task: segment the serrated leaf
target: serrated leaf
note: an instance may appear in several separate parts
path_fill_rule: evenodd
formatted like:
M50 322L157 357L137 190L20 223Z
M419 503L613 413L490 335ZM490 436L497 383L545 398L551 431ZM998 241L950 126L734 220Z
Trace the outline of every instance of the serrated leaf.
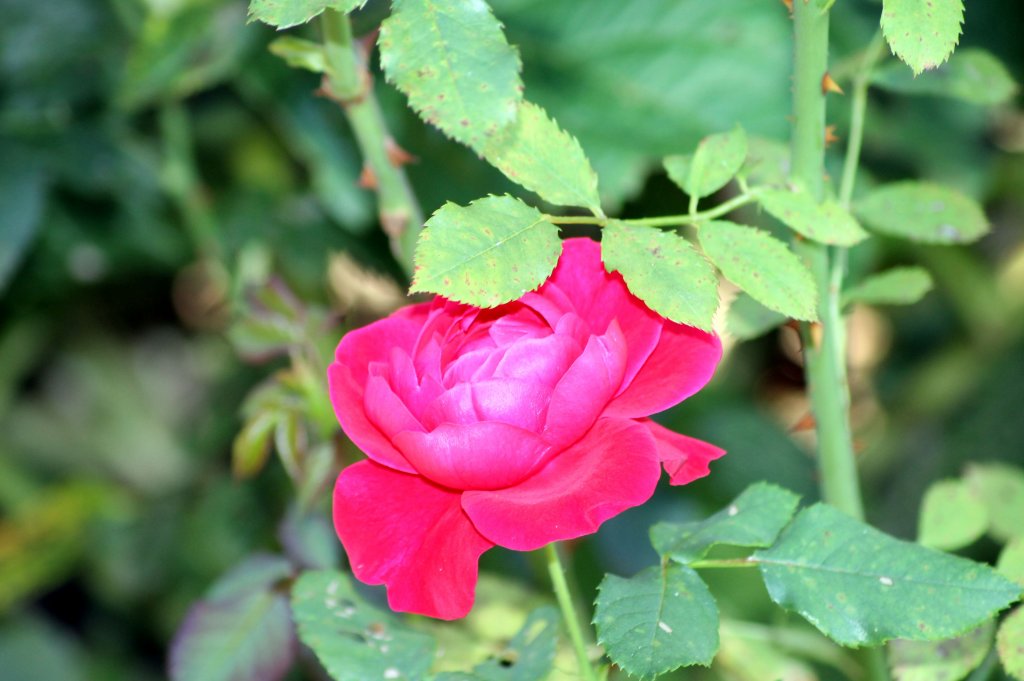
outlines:
M425 677L434 657L435 643L428 635L406 628L389 613L379 610L363 601L353 589L349 578L337 571L311 571L303 574L292 588L292 610L301 641L311 648L331 677L337 681L364 681L368 679L385 679L419 681Z
M350 12L363 6L367 0L251 0L249 7L250 20L258 20L281 29L287 28L305 23L322 13L326 9L330 8L345 13Z
M622 276L630 292L657 313L673 321L709 330L718 304L717 278L708 262L683 238L677 235L648 227L636 226L613 220L604 227L601 246L602 259L608 272L618 271Z
M787 182L791 174L790 151L788 145L777 140L751 135L748 139L748 150L746 159L738 174L754 185L782 185Z
M964 476L965 482L974 495L986 507L989 520L989 533L1001 541L1007 541L1016 537L1024 537L1024 477L1024 472L1018 467L995 462L991 463L969 465Z
M917 302L932 289L933 281L927 270L919 267L898 267L870 276L860 283L843 292L842 299L844 306L856 303L872 304L907 305Z
M738 126L731 131L708 136L701 140L694 154L688 155L677 155L666 157L663 162L670 179L690 196L705 197L724 187L739 171L743 165L747 154L747 138L744 129Z
M818 504L800 512L772 548L756 552L750 559L758 563L773 602L800 614L830 638L845 646L879 645L890 639L935 640L957 636L976 626L1018 598L1019 588L985 565L893 538L827 505Z
M977 48L965 48L955 53L946 64L934 70L915 76L898 62L889 62L874 71L871 78L872 84L883 89L904 94L919 95L933 95L957 98L977 105L996 105L1010 100L1017 92L1018 86L1002 62L988 51Z
M562 251L557 227L545 220L540 212L515 198L491 196L476 201L465 207L450 203L445 204L429 219L420 235L415 255L414 279L410 292L433 292L453 300L481 307L491 307L514 300L541 285L553 271Z
M951 188L925 182L907 181L880 186L855 204L854 209L856 213L869 229L891 236L927 243L945 244L973 242L989 231L988 221L980 205L972 199Z
M851 246L860 242L868 236L851 214L834 201L828 200L820 203L802 186L796 185L786 189L776 189L766 190L758 196L758 201L767 212L791 229L812 240L830 245Z
M706 255L724 276L765 306L794 319L817 320L817 292L813 277L801 260L782 242L762 230L725 221L714 221L702 225L698 234L700 244Z
M1024 606L1018 606L1002 621L997 634L997 648L1000 660L1005 671L1014 678L1024 680Z
M524 101L520 106L516 122L508 126L486 143L483 153L484 158L514 182L534 192L546 201L556 205L584 207L599 215L601 211L597 188L598 178L578 141L560 128L540 106Z
M746 293L739 293L731 303L727 314L726 327L730 335L741 341L751 340L759 337L779 326L787 320L786 316L763 306Z
M889 649L889 659L894 681L959 681L980 665L992 646L994 629L994 625L991 621L962 636L941 641L912 641L898 640L891 643Z
M424 120L440 129L450 137L481 152L487 140L515 121L522 96L519 54L508 44L501 25L483 0L393 0L393 14L381 24L379 41L381 65L388 79L409 98L410 105Z
M443 673L434 677L434 681L534 681L547 678L554 662L561 618L558 609L546 605L531 612L522 627L501 653L494 658L474 667L470 673L456 672Z
M894 54L909 66L916 75L927 69L934 68L946 60L953 51L959 40L964 9L962 0L883 0L881 27L886 39Z
M276 556L256 556L247 560L219 580L202 600L192 607L172 643L169 659L169 671L172 681L278 681L295 660L296 642L287 596L275 590L275 583L292 575L288 562Z
M599 587L594 619L599 641L605 648L610 659L623 670L642 679L651 678L683 666L709 665L718 649L718 608L710 592L695 570L670 563L663 566L651 567L628 579L606 574Z
M797 495L778 486L760 481L750 486L724 509L704 520L686 523L658 523L651 528L650 534L653 546L658 553L680 563L686 564L703 558L713 546L724 544L734 546L763 548L770 546L795 513L799 499Z
M1019 537L1013 539L1005 545L999 556L996 567L997 571L1024 587L1024 537Z
M953 550L969 545L982 536L988 525L988 517L985 506L971 492L966 483L960 480L950 480L937 481L929 487L922 503L918 526L918 542L922 545L945 550Z
M306 70L316 73L323 73L326 69L326 60L323 47L318 43L288 35L277 38L267 46L270 52L284 60L289 66Z

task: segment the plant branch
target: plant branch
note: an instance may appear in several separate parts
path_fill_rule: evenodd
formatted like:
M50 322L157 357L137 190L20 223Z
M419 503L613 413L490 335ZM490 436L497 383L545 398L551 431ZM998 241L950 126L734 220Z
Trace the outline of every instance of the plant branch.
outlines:
M323 38L326 68L324 90L327 95L340 103L351 126L378 197L378 210L381 224L391 243L392 252L410 276L413 269L413 257L418 233L423 223L423 215L403 169L398 148L388 134L380 107L374 95L369 75L353 40L350 22L344 13L327 8L320 18Z
M548 569L552 584L557 600L562 611L564 621L576 655L581 678L585 681L596 681L596 676L589 657L579 618L575 610L556 543L550 543L545 548L548 565Z
M692 213L644 218L624 219L618 220L627 224L654 227L665 227L685 225L695 225L719 218L743 206L755 201L764 190L760 188L753 188L711 209ZM595 225L603 227L609 222L608 218L592 216L562 216L545 214L543 218L553 224L570 225Z

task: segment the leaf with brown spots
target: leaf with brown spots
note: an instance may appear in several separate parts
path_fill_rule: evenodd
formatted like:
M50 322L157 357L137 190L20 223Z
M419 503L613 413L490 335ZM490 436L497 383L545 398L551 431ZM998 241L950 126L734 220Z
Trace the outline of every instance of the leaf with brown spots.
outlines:
M959 41L964 12L963 0L884 0L880 26L894 54L911 67L915 74L936 67L948 59Z

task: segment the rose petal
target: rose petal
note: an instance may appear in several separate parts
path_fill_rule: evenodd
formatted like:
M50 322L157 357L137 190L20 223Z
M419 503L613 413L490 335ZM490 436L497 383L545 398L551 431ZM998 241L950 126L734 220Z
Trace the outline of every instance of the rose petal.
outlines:
M710 380L722 355L721 343L718 337L691 327L666 321L657 346L627 388L609 405L604 415L634 418L646 417L675 405L697 392Z
M484 421L472 423L458 424L444 423L427 433L407 431L395 436L394 443L421 475L440 485L455 489L495 489L513 485L521 481L542 463L550 448L537 434L512 425L497 422Z
M648 419L641 421L647 425L655 439L658 449L658 456L670 478L671 485L683 485L710 474L709 463L725 455L725 450L703 441L674 432Z
M463 494L462 505L477 528L486 538L501 546L516 550L534 550L554 541L574 538L595 532L601 523L628 508L644 503L653 493L660 473L655 442L650 430L642 424L627 419L600 419L585 437L550 461L543 469L520 484L510 488L491 491L471 491Z
M430 304L426 303L402 308L386 318L364 327L347 332L337 347L335 355L336 362L348 367L358 385L365 384L369 364L376 361L387 362L392 348L398 347L410 352L415 344L423 323L427 316Z
M370 376L365 387L364 398L364 408L368 418L381 432L384 436L390 438L400 432L407 430L425 430L420 422L415 418L399 396L397 396L385 378L377 376Z
M558 382L552 393L543 435L550 442L566 445L576 441L593 425L617 390L622 380L627 356L624 338L617 322L613 321L604 336L591 336L583 352Z
M553 335L545 338L522 340L507 348L502 358L494 370L493 377L498 378L509 378L540 383L550 386L554 386L583 349L583 345L574 338L564 335Z
M472 607L477 576L479 555L494 546L477 531L459 505L460 494L431 485L421 477L397 473L371 462L360 462L347 468L339 475L334 492L333 518L336 531L346 550L355 576L366 584L387 584L389 605L396 611L411 612L443 619L454 619L465 616Z

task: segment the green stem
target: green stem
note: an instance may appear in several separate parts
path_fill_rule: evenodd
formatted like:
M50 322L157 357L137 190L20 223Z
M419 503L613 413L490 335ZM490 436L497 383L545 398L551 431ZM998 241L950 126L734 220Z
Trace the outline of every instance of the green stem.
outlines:
M392 251L408 274L412 273L414 252L418 233L423 223L422 212L399 160L392 159L397 149L387 131L381 110L373 92L368 73L359 56L354 44L349 18L343 13L328 8L321 16L326 68L326 89L328 94L340 103L351 126L365 163L372 173L378 197L378 211L382 227L390 239Z
M576 654L581 678L585 681L596 681L596 676L590 661L579 618L575 610L556 543L551 543L545 547L549 573L554 591L563 615L564 621Z
M689 563L689 567L696 569L721 568L729 569L738 568L748 568L757 567L758 561L752 558L741 558L739 559L715 559L699 560Z
M765 189L753 188L711 209L703 211L677 215L660 216L647 218L622 219L618 221L628 224L655 227L664 227L684 225L689 224L694 225L721 217L745 205L754 202ZM571 216L543 215L545 219L553 224L572 225L590 225L605 226L609 220L603 217L589 216Z
M187 111L181 103L176 101L168 101L163 103L158 112L158 120L163 151L163 162L161 172L161 179L164 189L174 202L195 249L200 257L217 257L219 249L216 234L216 222L204 193L199 179L192 147L191 127Z
M846 210L850 207L862 148L864 124L871 73L874 67L885 54L885 40L880 30L874 37L862 56L858 69L854 76L851 94L851 121L847 148L839 190L839 202Z

